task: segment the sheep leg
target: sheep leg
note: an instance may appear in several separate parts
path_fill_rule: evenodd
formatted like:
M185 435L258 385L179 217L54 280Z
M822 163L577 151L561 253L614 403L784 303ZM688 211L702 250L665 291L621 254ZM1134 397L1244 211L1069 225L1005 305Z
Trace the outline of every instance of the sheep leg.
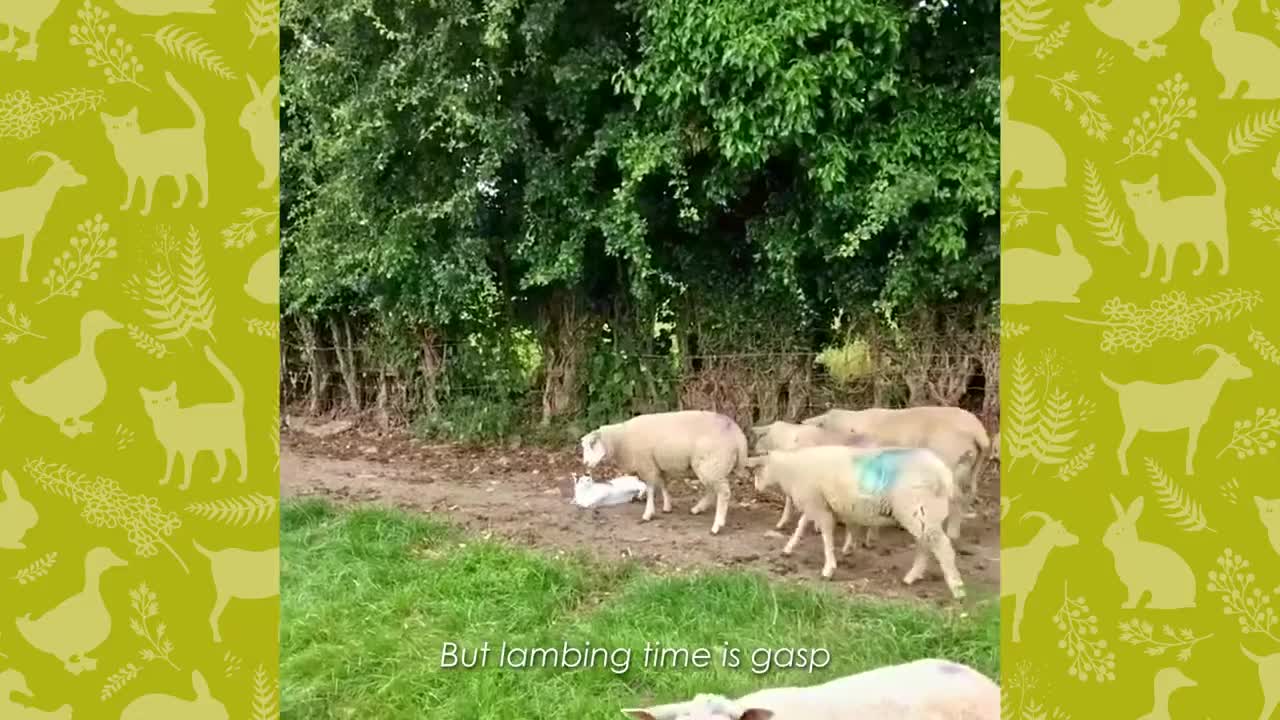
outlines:
M810 519L805 515L801 514L795 530L793 534L782 550L783 555L791 555L802 536Z
M939 563L944 579L950 590L954 599L961 599L965 597L963 583L956 566L956 553L948 537L943 533L935 529L927 533L930 550Z
M669 514L672 510L672 504L670 495L665 483L661 485L662 503L662 511Z
M786 495L781 517L775 526L776 531L784 528L790 519L792 513L793 507L792 501L789 495Z
M691 508L690 513L693 515L698 515L705 511L711 504L715 497L715 490L709 487L705 487L702 495L696 504Z
M655 495L660 489L665 493L665 488L660 476L651 472L646 472L642 476L646 484L647 489L645 510L642 516L642 522L647 522L651 520L655 513L655 503L654 499Z
M828 510L815 519L815 523L821 533L824 551L824 564L821 575L824 579L830 579L833 575L836 568L836 561L834 549L835 518Z
M727 480L716 489L716 510L715 519L711 531L712 534L718 534L725 524L727 516L727 511L730 499L731 493Z
M847 555L851 552L853 545L853 526L846 524L845 529L845 539L841 551L841 555Z
M915 552L912 565L906 574L903 578L904 584L911 585L923 577L927 566L927 544L922 535L917 535Z
M876 544L879 530L877 526L867 526L863 543L864 548L872 548Z

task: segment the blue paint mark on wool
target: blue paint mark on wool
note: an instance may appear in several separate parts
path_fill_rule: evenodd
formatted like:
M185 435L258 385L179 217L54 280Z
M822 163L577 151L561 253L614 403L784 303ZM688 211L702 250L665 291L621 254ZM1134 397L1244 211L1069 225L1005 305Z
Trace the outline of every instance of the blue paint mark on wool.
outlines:
M883 494L896 482L902 465L913 451L909 449L890 449L871 454L863 454L855 458L854 465L858 473L860 489L868 494Z

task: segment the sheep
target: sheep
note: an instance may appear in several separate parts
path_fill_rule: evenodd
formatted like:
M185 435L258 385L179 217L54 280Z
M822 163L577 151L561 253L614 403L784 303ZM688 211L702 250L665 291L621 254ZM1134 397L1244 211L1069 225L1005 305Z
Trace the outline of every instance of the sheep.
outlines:
M1124 430L1117 452L1122 476L1128 476L1127 453L1138 432L1168 432L1185 429L1189 432L1185 463L1185 474L1194 475L1193 460L1197 450L1198 438L1226 382L1230 380L1243 380L1252 377L1252 370L1241 363L1237 356L1214 344L1202 344L1195 349L1194 354L1211 349L1218 354L1213 362L1199 377L1170 383L1155 383L1144 381L1135 381L1125 384L1117 383L1100 372L1101 380L1117 393Z
M948 586L954 598L964 598L963 583L956 568L954 550L942 527L957 489L951 471L936 455L926 449L893 447L867 448L825 446L773 452L748 459L747 466L753 471L757 492L777 485L790 496L803 515L788 546L793 549L808 521L814 522L823 537L825 562L820 576L830 580L836 567L832 536L837 517L848 525L900 525L915 537L917 545L915 560L902 581L909 586L923 576L929 551L937 558Z
M71 163L50 152L36 151L29 156L28 163L39 157L47 157L52 163L33 185L0 191L0 238L23 237L23 245L19 269L19 283L29 282L28 271L32 253L34 239L44 225L56 196L60 190L84 185L88 180L74 168Z
M671 503L664 478L694 475L703 487L703 496L690 510L694 516L706 510L715 498L716 510L710 533L718 534L725 524L731 494L729 476L735 471L744 471L748 453L747 439L740 427L728 416L709 411L689 410L639 415L624 422L601 426L581 437L582 461L589 471L607 459L626 473L635 475L645 482L647 489L643 522L651 521L655 511L655 493L661 489L664 513L671 511Z
M1078 544L1079 538L1067 530L1061 522L1041 511L1030 511L1023 514L1019 520L1024 521L1030 517L1043 519L1044 523L1034 537L1025 545L1005 548L1001 553L1003 567L1000 597L1013 596L1015 601L1012 637L1013 642L1020 642L1020 627L1027 597L1033 590L1050 553L1054 548L1070 547Z
M941 659L929 658L874 669L846 676L818 685L762 689L733 700L718 695L699 694L689 701L644 708L623 709L621 713L634 720L840 720L846 718L865 720L934 720L940 718L963 718L967 720L1000 720L1000 688L992 679L967 666Z
M804 420L802 424L843 432L868 436L880 445L925 448L933 451L952 471L957 483L963 483L967 477L967 500L971 505L977 497L977 486L985 471L989 460L991 444L986 429L979 418L962 408L946 406L920 406L900 409L872 408L856 411L833 409ZM952 541L958 539L964 513L956 506L951 513L945 530Z
M844 445L856 447L866 447L876 444L869 436L844 433L817 427L781 421L776 421L765 425L752 427L751 431L755 442L754 450L757 454L766 453L772 450L785 450L826 445ZM788 495L784 500L784 508L775 529L782 530L791 519L793 508L792 500ZM879 529L872 526L866 528L864 547L872 547ZM846 526L846 538L841 552L846 555L853 545L853 533L851 527Z

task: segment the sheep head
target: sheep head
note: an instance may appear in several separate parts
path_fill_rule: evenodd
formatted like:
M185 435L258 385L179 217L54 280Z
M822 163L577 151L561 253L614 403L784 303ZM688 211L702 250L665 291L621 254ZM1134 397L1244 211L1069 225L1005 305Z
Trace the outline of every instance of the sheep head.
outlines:
M584 435L580 440L580 444L582 451L582 462L588 469L592 469L605 460L608 454L608 449L604 441L601 430L597 429Z

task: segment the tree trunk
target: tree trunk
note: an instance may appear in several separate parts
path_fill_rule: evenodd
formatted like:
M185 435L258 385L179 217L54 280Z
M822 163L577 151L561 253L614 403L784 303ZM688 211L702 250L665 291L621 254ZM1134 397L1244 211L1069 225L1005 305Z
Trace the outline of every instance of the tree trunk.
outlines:
M361 402L358 375L352 342L349 322L344 318L341 326L335 318L330 318L329 323L340 373L343 379L346 390L349 407L352 412L361 412ZM343 327L346 331L344 339Z
M422 367L424 385L423 410L429 414L437 411L439 406L439 385L444 363L442 342L443 338L430 328L423 328L421 337Z
M308 388L308 414L313 417L321 414L328 387L329 379L328 369L318 346L318 334L311 318L304 316L299 316L297 320L303 343L302 353L307 364L309 377Z

